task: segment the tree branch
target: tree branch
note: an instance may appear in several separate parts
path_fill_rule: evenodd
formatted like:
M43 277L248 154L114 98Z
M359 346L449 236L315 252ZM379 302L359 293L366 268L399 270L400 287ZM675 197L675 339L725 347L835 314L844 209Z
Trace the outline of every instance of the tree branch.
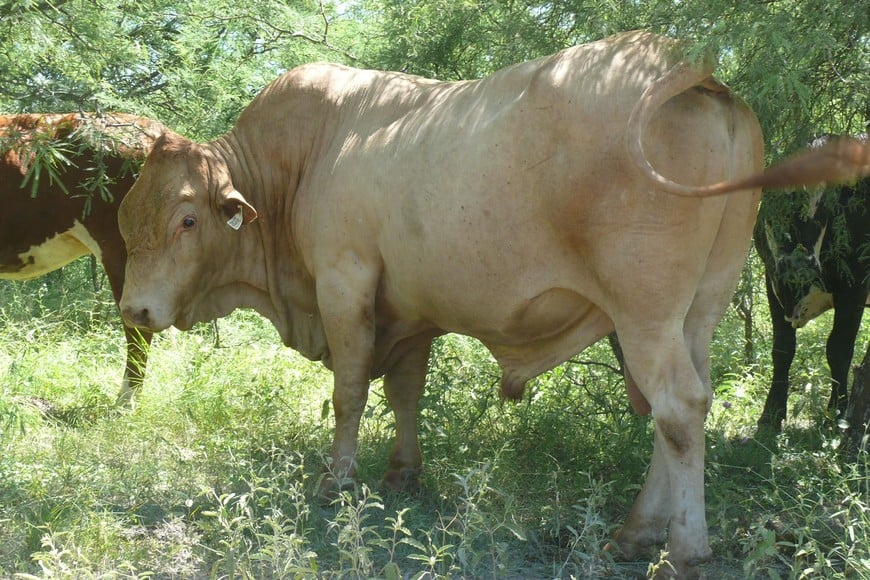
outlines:
M46 12L52 10L56 10L61 6L70 0L50 0L28 5L20 5L19 3L8 0L0 3L0 18L19 16L29 12Z

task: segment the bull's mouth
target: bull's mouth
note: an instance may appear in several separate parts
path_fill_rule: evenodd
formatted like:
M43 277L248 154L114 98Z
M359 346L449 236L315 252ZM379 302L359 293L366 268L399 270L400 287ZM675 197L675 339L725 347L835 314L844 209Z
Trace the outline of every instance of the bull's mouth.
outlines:
M162 316L147 307L122 306L121 311L122 317L126 325L133 328L137 328L155 333L165 330L171 326L177 325L177 316Z
M144 320L140 321L126 315L122 318L128 327L134 328L155 333L165 330L175 324L158 324L149 320Z
M194 324L194 322L188 319L178 318L170 325L182 331L187 331L191 329Z

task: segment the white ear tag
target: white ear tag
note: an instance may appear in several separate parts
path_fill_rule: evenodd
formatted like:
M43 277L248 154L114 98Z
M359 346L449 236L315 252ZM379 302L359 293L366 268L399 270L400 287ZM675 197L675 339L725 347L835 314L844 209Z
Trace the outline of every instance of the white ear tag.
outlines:
M228 220L227 223L231 228L235 230L239 230L243 223L244 216L243 213L243 208L239 205L238 211L235 215Z

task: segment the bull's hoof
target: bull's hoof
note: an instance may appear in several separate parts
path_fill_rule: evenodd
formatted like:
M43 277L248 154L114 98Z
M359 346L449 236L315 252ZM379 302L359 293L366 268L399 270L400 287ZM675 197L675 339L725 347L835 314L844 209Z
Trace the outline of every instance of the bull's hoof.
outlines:
M342 492L349 492L354 493L356 490L356 483L354 479L348 477L339 479L330 473L324 473L318 487L316 497L321 505L329 505L333 503L341 497Z
M615 560L629 561L646 560L653 559L658 554L658 547L664 544L667 540L667 535L665 530L654 534L640 534L629 532L623 528L616 533L613 542L609 543L605 546L604 550L611 553Z
M412 495L418 495L422 490L422 486L420 480L420 469L406 469L390 469L384 476L382 482L382 487L387 490L395 492L399 492Z

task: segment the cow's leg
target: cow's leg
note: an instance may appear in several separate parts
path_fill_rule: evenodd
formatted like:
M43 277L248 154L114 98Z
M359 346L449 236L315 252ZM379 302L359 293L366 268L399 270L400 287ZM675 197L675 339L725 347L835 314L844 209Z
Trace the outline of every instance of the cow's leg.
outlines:
M140 390L143 382L150 344L153 336L151 332L132 328L124 324L124 329L127 346L127 356L125 370L121 387L115 403L122 406L129 406Z
M796 351L796 332L793 326L786 320L784 311L773 290L770 279L766 274L765 279L773 332L772 360L773 364L773 380L760 417L758 421L758 429L769 429L776 434L780 431L787 412L790 368Z
M645 482L622 527L616 535L615 539L618 551L624 559L633 560L651 556L647 548L663 544L667 539L667 529L670 516L670 489L667 462L663 451L664 441L660 439L658 430L656 429L652 459L646 477Z
M146 369L149 349L153 335L151 332L132 328L125 324L124 329L127 351L124 375L120 389L116 399L116 404L120 406L131 406L132 400L136 397L142 386ZM107 276L116 304L119 304L123 289L126 254L122 240L119 238L100 245L102 264Z
M855 342L860 325L866 298L866 290L862 288L849 288L848 290L834 293L834 321L832 330L827 342L826 349L827 358L833 382L831 395L828 406L829 412L836 412L838 418L844 418L848 400L848 375L854 353Z
M419 400L423 392L431 344L431 340L427 339L403 356L394 367L385 374L384 389L396 419L396 438L390 458L389 468L384 477L383 484L388 488L397 490L414 491L419 487L419 475L422 464L422 456L419 448L417 422Z
M335 264L318 277L316 291L323 324L332 359L334 386L332 401L335 415L335 431L327 473L320 486L319 492L322 497L329 496L334 490L352 486L356 470L355 459L358 441L358 431L367 400L375 337L374 318L374 303L378 272L351 258Z
M712 399L712 393L707 382L700 379L685 339L681 321L669 323L672 328L659 331L633 332L617 327L628 365L634 370L638 387L650 404L655 421L655 451L647 480L619 536L619 545L626 554L640 553L650 544L661 541L666 524L670 519L669 560L680 577L697 576L697 565L711 557L704 507L704 421Z

